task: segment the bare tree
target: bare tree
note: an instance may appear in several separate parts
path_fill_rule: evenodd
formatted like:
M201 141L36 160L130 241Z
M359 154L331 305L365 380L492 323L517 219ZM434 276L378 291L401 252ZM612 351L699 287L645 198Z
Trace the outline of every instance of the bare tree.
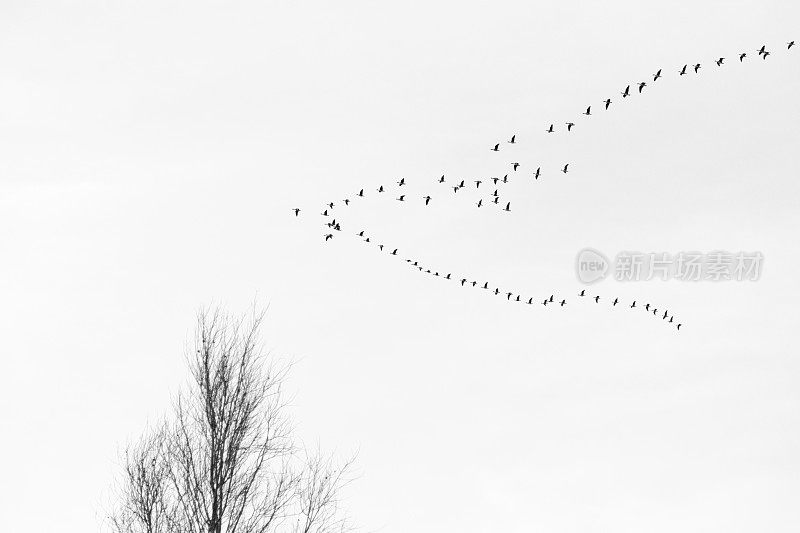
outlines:
M126 450L121 485L117 493L116 509L109 518L114 533L329 533L349 530L348 522L340 507L340 491L349 481L352 459L337 465L330 457L302 452L294 441L282 389L289 366L278 366L262 354L258 334L264 315L255 313L251 319L234 319L216 310L199 314L194 345L186 356L191 376L188 387L178 394L173 406L173 417Z

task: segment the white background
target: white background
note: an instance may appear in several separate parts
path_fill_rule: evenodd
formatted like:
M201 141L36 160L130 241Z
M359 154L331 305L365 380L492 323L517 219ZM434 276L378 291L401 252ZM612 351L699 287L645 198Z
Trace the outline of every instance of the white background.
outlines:
M99 529L121 446L167 409L171 396L184 381L183 350L200 306L218 303L235 312L270 305L264 343L279 358L297 361L290 383L299 435L307 444L358 455L359 478L347 493L347 505L363 530L391 532L792 532L800 530L800 435L797 346L800 101L800 47L786 52L786 42L798 37L799 4L785 1L599 2L5 2L0 7L0 459L0 502L4 532L85 532ZM600 304L578 300L573 258L586 245L605 251L762 251L763 279L751 283L602 282L589 290L603 295ZM512 213L478 207L433 183L440 174L468 178L497 175L516 159L528 173L538 165L554 170L537 181L514 176ZM552 293L569 300L564 309L525 306L413 272L402 261L406 257L540 299ZM363 186L371 195L340 216L344 230L326 245L319 213L324 202L351 196ZM665 307L685 324L680 332L646 313L607 304L614 295ZM412 203L375 199L374 189L404 176ZM353 233L363 230L402 252L396 259L360 243ZM626 84L646 80L660 67L665 77L623 102L619 94ZM487 149L514 133L520 143L495 155ZM576 121L573 133L546 135L545 127ZM702 62L701 74L677 77L679 66ZM754 52L764 43L774 53L764 62ZM429 191L434 198L427 209L418 197ZM615 100L607 114L600 109L606 96ZM569 175L553 171L569 160Z

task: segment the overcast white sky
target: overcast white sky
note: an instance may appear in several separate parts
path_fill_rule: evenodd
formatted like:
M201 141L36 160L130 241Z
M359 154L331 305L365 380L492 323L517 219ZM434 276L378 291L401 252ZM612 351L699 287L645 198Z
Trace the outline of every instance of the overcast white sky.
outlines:
M119 447L165 410L184 376L182 353L199 307L217 302L238 313L255 301L270 308L265 340L275 355L299 361L290 381L299 433L305 441L345 453L358 449L361 476L348 493L348 507L364 530L387 532L794 532L800 530L800 366L796 343L798 283L800 48L786 52L786 42L799 37L800 3L783 1L585 2L28 2L5 0L0 5L0 323L3 384L0 388L0 498L5 532L82 532L98 530ZM761 251L765 258L762 280L753 283L601 282L590 291L667 306L686 326L679 332L645 313L576 301L575 254L587 245L603 251ZM405 177L416 199L442 174L464 177L496 175L512 159L531 169L571 162L570 173L514 183L513 212L479 209L444 193L429 207L366 199L342 219L344 232L325 245L320 204ZM543 297L552 293L573 300L563 309L523 306L424 276L353 238L361 228L438 269L485 279L503 288ZM666 77L623 103L618 95L625 85L647 79L660 67ZM545 135L544 127L572 119L579 123L571 135ZM487 148L514 133L520 144L498 155ZM701 75L677 77L680 65L702 61ZM754 53L763 43L774 52L765 62ZM607 115L598 112L606 96L615 101ZM599 116L580 116L588 104ZM290 208L307 210L295 220Z

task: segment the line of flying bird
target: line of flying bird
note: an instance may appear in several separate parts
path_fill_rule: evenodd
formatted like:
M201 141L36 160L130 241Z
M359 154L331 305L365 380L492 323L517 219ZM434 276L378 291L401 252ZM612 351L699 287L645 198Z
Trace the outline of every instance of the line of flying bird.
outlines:
M503 211L511 212L511 202L506 200L502 201L500 193L501 185L510 183L509 175L515 175L523 165L516 161L509 163L511 169L501 177L493 177L473 180L459 179L449 182L443 175L435 180L439 184L447 184L455 194L474 183L476 192L481 190L481 185L486 184L483 190L495 189L486 197L478 199L476 203L478 209L486 204L499 206ZM341 223L332 215L337 203L328 201L320 215L329 219L324 225L329 229L324 235L324 240L328 241L334 239L334 232L342 232ZM395 200L399 202L422 201L426 207L432 204L433 198L430 194L424 194L417 198L404 192L407 184L405 177L396 181ZM631 97L632 86L641 95L649 83L642 81L635 84L628 84L620 93L623 99ZM686 75L689 69L698 75L702 67L701 63L687 64L674 71L680 76ZM505 143L496 143L489 148L493 152L501 152L501 144L515 145L520 144L515 133ZM435 271L421 267L417 261L406 260L413 266L424 272L445 279L451 279L451 275L441 276ZM522 302L532 304L533 298L523 299L520 294L505 292L508 301ZM764 44L754 52L764 61L772 54ZM530 177L536 180L543 176L542 166L538 166L532 171ZM652 76L652 84L664 77L664 70L660 68ZM541 302L542 305L555 304L562 306L566 305L566 299L555 303L551 297ZM374 189L379 196L389 192L389 188L381 185ZM570 163L565 163L557 169L566 176L570 169ZM602 100L603 110L608 110L613 102L610 97ZM567 132L571 132L576 126L575 121L564 122ZM713 61L719 68L725 64L726 57L719 57ZM748 57L747 51L736 54L741 64ZM468 283L475 287L479 282L461 278L462 287ZM364 198L368 195L363 187L353 197ZM551 123L544 131L548 133L556 133L555 123ZM661 318L672 323L674 318L665 311ZM586 116L592 116L592 105L581 113ZM788 41L786 51L795 47L795 41ZM348 207L352 200L347 197L340 203ZM363 231L358 234L369 244L370 240ZM294 216L299 216L302 208L293 208ZM496 295L504 294L496 286L492 292ZM640 307L650 312L650 303ZM488 281L480 287L489 290ZM601 296L595 295L594 300L598 304ZM392 249L390 255L397 255L397 249ZM615 306L620 302L616 298L611 304ZM652 308L653 315L657 314L658 308ZM638 307L635 300L630 307ZM584 296L586 291L582 291L579 296ZM380 249L384 250L384 245L380 244ZM681 326L679 322L676 326L679 330Z

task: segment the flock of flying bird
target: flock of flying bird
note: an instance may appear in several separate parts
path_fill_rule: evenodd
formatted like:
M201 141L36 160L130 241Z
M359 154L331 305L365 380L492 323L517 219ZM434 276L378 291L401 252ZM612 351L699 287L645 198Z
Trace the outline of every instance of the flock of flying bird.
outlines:
M502 176L473 180L457 179L449 183L444 175L436 179L436 184L449 186L455 194L473 184L477 192L481 193L481 184L489 192L488 196L480 198L476 203L478 208L487 205L496 205L506 212L511 212L511 202L506 199L501 201L500 189L511 180L510 176L517 176L522 165L518 162L511 162L509 171ZM482 289L497 296L506 296L507 301L533 305L534 297L525 298L515 291L502 291L497 287L491 287L489 282L480 283L465 277L458 279L453 277L451 272L445 275L421 265L418 261L406 258L405 262L419 271L444 280L453 280L459 282L462 287L473 287ZM327 219L325 226L329 229L324 235L324 241L333 240L335 233L342 231L341 222L334 217L335 202L328 202L320 214ZM403 189L407 184L404 177L396 181L395 200L401 202L408 202L413 200ZM631 87L636 86L640 95L648 85L646 81L642 81L635 84L628 84L620 94L623 99L631 97ZM680 76L685 76L689 67L697 76L702 68L701 63L686 64L675 72ZM544 306L550 305L564 307L567 303L566 299L555 300L553 294L539 302ZM516 145L518 142L515 133L504 143L496 143L489 148L491 152L500 152L502 144ZM662 320L676 324L676 329L680 330L682 324L677 322L666 310L660 315ZM772 54L763 44L756 52L757 56L765 60ZM538 165L528 177L537 180L543 176L542 167ZM398 256L398 249L378 244L379 251L388 251L391 256ZM658 309L648 303L640 307L649 313L659 317ZM652 76L652 84L663 78L663 69L659 68ZM374 244L363 230L355 234L367 244ZM428 207L434 198L429 194L424 194L420 200ZM611 98L607 98L602 101L604 111L608 111L613 102ZM565 163L557 168L561 173L568 174L570 163ZM388 188L381 185L375 191L379 196L388 193ZM362 187L353 197L364 199L367 195ZM713 62L721 68L725 63L726 57L720 57ZM737 54L739 62L743 63L748 56L746 52L742 52ZM565 122L566 132L571 132L577 123ZM555 123L543 130L549 134L556 133ZM582 114L586 116L592 116L592 106L588 106ZM795 41L789 41L786 50L791 50L795 45ZM342 202L346 208L351 202L351 198L345 198ZM301 208L293 208L294 216L300 216ZM601 297L597 295L590 297L596 303L600 302ZM620 303L616 297L611 303L613 308ZM638 303L634 300L629 308L636 308ZM586 297L585 289L577 296Z

